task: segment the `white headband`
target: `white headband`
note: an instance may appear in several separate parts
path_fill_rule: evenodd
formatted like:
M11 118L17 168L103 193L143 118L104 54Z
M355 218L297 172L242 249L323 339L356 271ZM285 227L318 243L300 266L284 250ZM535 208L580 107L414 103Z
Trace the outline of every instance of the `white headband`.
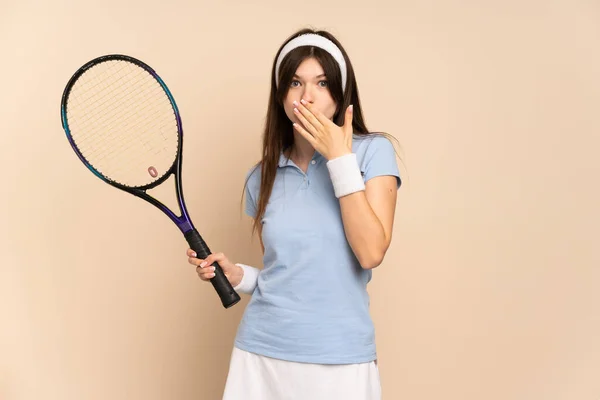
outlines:
M340 68L342 81L342 89L345 90L346 84L346 77L347 73L345 60L341 51L332 41L322 36L315 34L304 34L293 39L284 46L279 55L276 65L275 74L276 84L279 85L279 68L282 61L288 53L298 47L305 46L313 46L318 47L328 52L337 62Z

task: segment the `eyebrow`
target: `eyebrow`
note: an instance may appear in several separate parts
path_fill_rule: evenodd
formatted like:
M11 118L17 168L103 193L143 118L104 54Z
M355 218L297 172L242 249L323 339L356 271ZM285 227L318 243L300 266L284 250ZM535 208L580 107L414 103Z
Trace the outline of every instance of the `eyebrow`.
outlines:
M314 78L319 78L326 77L326 75L325 74L321 74L317 76ZM294 73L294 78L301 78L301 77L295 74Z

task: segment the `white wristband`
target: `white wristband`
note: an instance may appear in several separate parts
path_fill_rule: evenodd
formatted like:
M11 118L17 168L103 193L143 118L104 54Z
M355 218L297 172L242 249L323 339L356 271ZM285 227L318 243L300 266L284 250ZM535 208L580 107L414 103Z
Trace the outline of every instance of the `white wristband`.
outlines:
M257 268L243 264L237 263L234 265L236 265L242 268L244 272L240 283L233 288L235 291L247 294L251 294L255 289L257 285L258 276L261 271Z
M357 160L355 153L351 153L328 161L327 165L334 188L335 196L339 198L352 193L365 190L365 185Z

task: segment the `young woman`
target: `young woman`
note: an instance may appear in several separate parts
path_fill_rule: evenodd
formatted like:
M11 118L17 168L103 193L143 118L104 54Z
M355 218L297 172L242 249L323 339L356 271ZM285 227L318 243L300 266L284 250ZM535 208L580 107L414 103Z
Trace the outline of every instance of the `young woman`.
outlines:
M279 50L274 61L261 161L249 171L245 187L246 213L254 219L254 228L258 231L264 256L262 270L241 263L233 264L223 253L213 254L202 261L189 249L187 254L202 280L207 281L214 276L211 264L217 260L236 291L252 295L237 331L223 400L315 400L322 399L369 400L380 399L381 393L373 324L369 312L369 299L366 287L371 278L373 269L380 265L391 242L397 191L401 183L393 146L385 133L369 133L363 120L354 72L348 56L338 41L328 32L304 29L289 37Z

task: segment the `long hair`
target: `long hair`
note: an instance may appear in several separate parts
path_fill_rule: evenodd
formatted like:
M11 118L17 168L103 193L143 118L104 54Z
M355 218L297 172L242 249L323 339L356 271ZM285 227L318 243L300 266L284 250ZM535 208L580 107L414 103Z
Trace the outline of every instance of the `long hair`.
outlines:
M354 70L345 50L336 38L328 32L319 30L307 29L302 29L290 36L280 47L273 61L271 76L271 86L265 125L262 140L262 152L261 159L254 168L261 167L261 176L259 193L257 201L257 208L253 226L253 232L260 230L260 224L271 194L277 171L280 154L288 150L294 143L293 125L285 113L283 102L286 96L295 73L300 64L307 58L315 58L320 64L327 78L330 93L337 106L332 121L340 126L344 124L345 111L352 103L353 107L352 127L354 135L371 135L364 122ZM341 51L345 60L347 69L347 78L345 92L342 88L341 73L337 62L328 52L318 47L308 46L302 46L293 50L283 59L279 69L279 85L276 84L275 69L277 59L283 47L291 40L298 36L310 33L320 35L332 41ZM380 133L391 139L391 135ZM244 190L248 182L246 178Z

